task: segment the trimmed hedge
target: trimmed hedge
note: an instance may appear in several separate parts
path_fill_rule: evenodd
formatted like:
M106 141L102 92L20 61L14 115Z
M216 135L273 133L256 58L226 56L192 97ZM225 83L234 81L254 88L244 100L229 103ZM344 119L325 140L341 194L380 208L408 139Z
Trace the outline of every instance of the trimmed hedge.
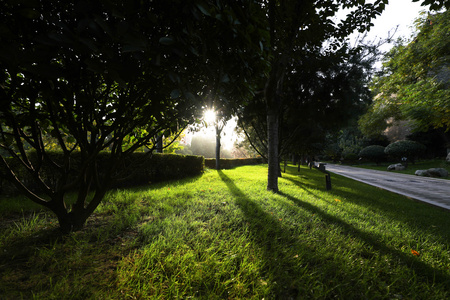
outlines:
M377 164L383 161L386 157L385 151L385 147L378 145L372 145L364 148L360 151L360 157L367 160L377 163Z
M388 155L395 159L401 159L402 157L406 157L410 160L414 162L415 158L416 158L424 154L426 150L426 148L424 145L414 141L406 140L401 140L390 144L385 148L384 152Z
M139 185L162 181L179 179L196 176L202 174L204 170L204 156L165 154L155 154L149 155L145 153L133 153L121 162L115 173L115 177L121 178L114 187L122 187ZM39 187L28 172L16 161L12 159L6 159L14 171L17 177L30 189L35 192L39 192ZM60 173L55 169L47 165L43 165L40 174L44 181L51 186L56 186ZM69 181L73 181L81 162L81 157L79 152L71 154L71 166L69 174ZM109 152L101 152L98 157L98 163L99 177L103 176L109 162ZM0 194L4 194L13 195L18 193L17 189L9 182L4 179L0 181ZM64 159L62 152L52 152L48 153L52 160L58 163L62 163ZM35 153L30 153L30 160L35 162L36 158Z
M262 164L263 162L263 158L241 158L239 159L220 159L220 167L223 169L229 169L240 166L249 165L253 165ZM211 169L215 169L216 165L216 159L212 158L209 158L205 159L205 166Z
M349 163L357 162L358 160L358 155L352 152L350 152L343 155L343 161L346 162L351 162Z
M167 154L153 154L152 156L148 156L144 153L134 153L129 160L129 164L121 168L124 172L124 177L129 176L126 180L120 182L120 186L127 185L145 184L152 182L164 181L196 176L202 174L204 169L204 157L202 156Z

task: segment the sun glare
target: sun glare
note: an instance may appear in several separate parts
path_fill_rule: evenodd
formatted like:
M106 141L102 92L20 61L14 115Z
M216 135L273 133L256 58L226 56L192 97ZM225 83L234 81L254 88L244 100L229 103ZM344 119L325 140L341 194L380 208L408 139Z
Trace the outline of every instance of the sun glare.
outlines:
M204 121L209 125L213 125L215 121L216 115L215 111L210 109L206 110L205 109L204 116Z

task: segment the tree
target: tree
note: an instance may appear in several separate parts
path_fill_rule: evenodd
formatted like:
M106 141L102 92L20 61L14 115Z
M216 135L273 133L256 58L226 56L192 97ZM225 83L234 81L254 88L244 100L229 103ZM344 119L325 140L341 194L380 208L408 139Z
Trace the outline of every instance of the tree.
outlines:
M249 23L259 14L253 14L250 8L259 7L252 1L230 4L219 1L138 1L126 2L113 0L92 2L80 0L70 4L63 1L25 0L19 3L8 0L0 13L5 23L1 25L0 42L6 46L0 49L1 78L0 146L26 169L40 185L41 196L28 189L16 175L15 170L2 153L2 176L10 180L32 200L52 210L57 216L63 232L79 230L101 201L108 187L120 178L121 163L134 151L143 147L154 148L162 136L177 136L189 122L193 121L203 103L199 99L212 89L222 97L233 96L232 105L237 105L240 97L250 92L253 73L261 63L259 42L253 39L261 36L249 30ZM64 161L53 161L43 140L51 135L64 154ZM43 166L48 166L60 175L58 181L53 184L45 181L42 175ZM78 192L77 202L71 207L66 206L65 193L75 188ZM98 153L105 150L109 152L108 162L98 163ZM79 157L79 166L75 171L72 166L75 157ZM220 34L226 39L219 42L211 37ZM37 158L33 158L27 147L35 149Z
M376 56L371 55L374 51L373 46L368 47L362 46L352 49L345 46L335 52L323 53L320 48L305 49L303 59L291 62L284 80L284 101L280 109L279 122L279 143L278 152L280 158L293 154L298 154L312 157L320 153L328 143L327 137L338 133L341 128L357 122L355 117L363 112L370 100L370 92L367 87L371 75L372 63ZM267 154L267 124L265 116L266 113L262 95L258 94L249 105L242 110L240 116L240 125L246 133L248 138L264 158Z
M356 29L363 31L370 27L370 20L382 12L388 0L377 0L374 4L357 1L306 1L284 1L280 3L273 1L267 2L268 27L270 32L269 45L269 62L271 68L266 80L264 90L267 114L268 138L268 161L269 165L267 190L278 191L278 175L279 165L278 156L279 138L278 134L279 120L282 105L285 98L284 87L284 80L289 75L288 68L292 61L305 61L305 49L317 48L329 53L341 47L341 40ZM337 25L331 20L341 6L345 8L356 8L341 22ZM328 44L324 44L326 40Z
M199 13L199 9L192 4L175 3L177 10L170 5L146 2L100 1L95 3L82 1L72 3L61 1L7 1L1 12L3 21L0 42L5 46L0 49L1 83L0 119L2 124L0 132L0 146L28 172L39 185L39 193L35 193L24 185L9 160L3 154L0 160L2 177L9 180L30 199L54 212L58 218L62 231L67 232L82 228L86 220L99 204L108 188L120 177L121 163L130 153L143 146L153 147L151 139L160 134L171 135L181 131L190 120L196 107L196 101L188 74L194 65L196 56L187 39L182 39L184 33L177 20L196 20L192 12ZM53 136L64 156L63 161L56 160L50 155L44 142L45 136ZM53 173L59 174L57 182L49 182L42 176L43 168L50 168ZM76 203L69 207L64 196L75 188L78 194ZM108 162L98 162L98 154L105 150L109 151ZM35 152L26 151L28 147L34 148Z
M203 83L199 92L204 102L204 108L215 112L214 126L216 131L216 169L220 169L220 143L222 131L225 125L248 98L252 94L255 80L264 73L267 66L261 58L264 50L260 45L266 30L257 25L264 16L260 6L256 1L217 1L216 3L208 6L203 5L201 10L208 30L202 30L199 34L203 40L211 40L201 51L200 69L197 73L198 80ZM220 38L211 39L211 36Z
M450 42L447 36L450 29L450 17L449 10L445 12L424 16L416 21L418 33L409 43L399 39L397 44L390 52L385 55L381 76L375 78L372 85L374 90L377 94L368 112L360 119L360 125L363 132L368 135L381 132L388 126L387 120L391 119L398 120L412 120L415 131L426 131L432 128L440 128L448 132L450 125L450 74L449 70L450 60L448 54L450 50ZM450 139L447 132L447 139Z
M278 175L279 165L278 156L279 138L278 133L280 109L285 98L283 82L288 73L289 60L301 60L304 56L304 48L323 47L323 52L332 52L339 48L343 39L355 30L363 32L372 26L371 20L383 11L389 0L378 0L373 3L366 3L366 1L283 1L269 0L264 3L268 18L266 27L269 29L268 50L267 60L270 66L264 87L265 100L267 113L268 139L268 183L267 190L278 191ZM353 10L340 22L336 25L331 19L341 7ZM439 9L443 7L450 7L448 1L433 2L433 9ZM424 0L423 5L434 1Z

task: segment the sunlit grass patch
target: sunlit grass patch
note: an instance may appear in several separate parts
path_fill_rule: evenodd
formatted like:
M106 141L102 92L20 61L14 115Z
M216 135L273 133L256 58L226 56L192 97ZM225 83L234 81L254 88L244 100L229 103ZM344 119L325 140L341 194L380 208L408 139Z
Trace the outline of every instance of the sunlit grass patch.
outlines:
M214 299L220 298L241 299L325 299L329 298L350 299L412 299L416 298L443 299L450 297L448 289L450 281L450 223L449 212L332 174L332 191L326 191L324 173L302 167L299 174L292 165L279 181L280 194L266 191L267 166L248 166L222 171L208 170L200 177L132 189L111 191L103 203L89 220L85 230L66 237L51 238L47 241L29 240L24 230L13 229L17 238L8 238L8 241L20 243L28 249L11 266L9 254L1 256L0 270L2 278L8 278L0 287L11 297L64 298L164 299L173 298ZM18 228L28 228L39 236L52 219L40 216L23 222ZM25 279L23 272L25 268L32 270ZM3 244L9 253L15 247ZM34 286L33 293L23 286Z

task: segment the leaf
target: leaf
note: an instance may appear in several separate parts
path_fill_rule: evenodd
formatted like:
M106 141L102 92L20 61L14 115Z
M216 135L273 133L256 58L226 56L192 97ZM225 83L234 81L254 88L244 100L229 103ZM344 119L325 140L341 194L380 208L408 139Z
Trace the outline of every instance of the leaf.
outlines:
M172 99L176 99L180 97L180 91L177 89L175 89L171 91L170 96Z
M420 256L420 254L416 251L412 249L411 248L411 253L416 256Z
M229 78L228 74L224 74L221 80L222 83L228 83L230 80L230 76Z
M205 15L207 16L211 16L211 15L202 5L198 4L196 4L197 8Z
M175 43L174 39L171 37L163 37L159 39L159 43L163 45L169 46Z

